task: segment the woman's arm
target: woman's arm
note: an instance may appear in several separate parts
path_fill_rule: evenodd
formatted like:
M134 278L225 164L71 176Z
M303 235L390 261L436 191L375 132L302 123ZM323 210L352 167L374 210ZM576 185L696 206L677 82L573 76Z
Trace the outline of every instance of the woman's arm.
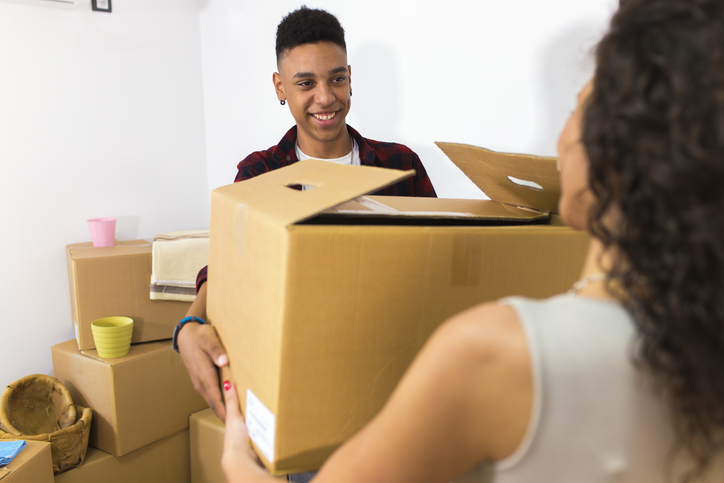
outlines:
M365 427L331 456L314 479L315 483L337 482L416 483L452 482L483 461L502 459L512 454L522 440L529 422L533 397L533 383L526 339L513 309L504 305L486 303L455 316L436 331L418 355L380 413ZM263 471L256 467L249 449L245 431L239 429L240 422L227 414L227 438L225 443L224 464L230 482L274 481Z

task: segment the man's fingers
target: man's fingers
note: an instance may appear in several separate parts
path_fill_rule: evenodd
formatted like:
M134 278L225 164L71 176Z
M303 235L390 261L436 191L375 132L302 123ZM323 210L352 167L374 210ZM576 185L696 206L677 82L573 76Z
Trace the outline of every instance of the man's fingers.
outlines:
M209 406L222 421L225 421L226 413L220 390L218 384L218 375L216 369L214 368L204 372L202 377L203 395Z
M209 353L212 360L218 367L222 367L227 366L229 362L228 357L225 352L221 344L213 347Z
M203 351L207 353L216 366L221 367L228 365L229 361L225 351L216 333L215 329L211 326L203 326L198 328L202 332L201 347Z
M221 420L225 420L226 413L220 391L217 367L228 365L228 358L214 328L207 324L201 324L189 323L179 335L179 341L180 353L196 391L201 395L209 406Z

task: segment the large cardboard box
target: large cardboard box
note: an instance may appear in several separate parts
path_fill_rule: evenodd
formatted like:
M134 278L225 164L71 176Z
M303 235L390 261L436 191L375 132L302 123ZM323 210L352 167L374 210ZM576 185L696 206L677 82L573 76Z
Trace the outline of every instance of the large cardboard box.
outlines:
M53 483L54 479L51 450L51 446L50 442L32 441L29 440L23 450L7 465L0 468L0 481L3 483Z
M208 314L229 354L232 377L238 388L254 447L269 470L276 474L318 469L331 452L368 422L384 403L417 352L436 327L452 315L476 304L513 294L542 298L567 290L579 276L589 241L588 236L559 225L550 212L556 209L558 195L555 159L500 154L472 147L445 145L457 165L497 201L374 197L358 197L400 180L409 174L380 168L342 166L315 160L306 161L239 183L219 188L212 192L209 267Z
M189 415L208 406L202 397L196 393L180 357L171 347L171 341L152 342L132 345L126 357L105 360L98 357L97 350L77 351L75 341L71 340L51 347L54 374L68 389L75 403L93 409L93 419L90 431L89 444L115 456L121 456L187 428Z
M71 244L66 247L68 267L72 315L78 350L95 348L91 328L91 321L108 316L126 316L134 319L132 343L137 343L171 338L174 326L184 317L190 305L190 302L150 300L150 289L152 266L152 243L145 240L118 241L114 247L94 248L92 243Z
M221 459L223 452L223 448L225 432L225 424L215 414L212 409L208 408L191 415L189 423L190 439L190 449L191 483L226 483L226 478L221 467Z
M84 461L81 466L59 474L55 477L55 483L190 483L189 446L189 429L179 432L120 457L116 457L95 448L89 448Z

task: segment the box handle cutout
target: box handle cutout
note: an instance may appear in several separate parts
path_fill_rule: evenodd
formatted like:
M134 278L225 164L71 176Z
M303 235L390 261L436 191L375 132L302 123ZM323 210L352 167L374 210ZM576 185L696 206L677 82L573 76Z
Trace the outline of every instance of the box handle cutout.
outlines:
M305 191L310 190L315 188L315 186L314 185L302 184L298 183L294 183L292 184L284 185L288 188L298 191Z
M537 183L532 181L524 180L516 178L512 176L507 176L508 179L513 183L520 186L532 189L539 191L543 191L543 187Z

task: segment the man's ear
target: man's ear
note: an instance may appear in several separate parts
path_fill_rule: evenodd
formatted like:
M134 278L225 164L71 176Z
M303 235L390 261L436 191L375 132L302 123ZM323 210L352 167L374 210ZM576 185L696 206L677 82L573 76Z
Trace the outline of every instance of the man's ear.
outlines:
M351 65L348 65L348 84L350 87L350 92L351 90Z
M282 101L287 99L287 98L284 92L284 88L281 76L279 73L275 72L273 74L273 83L277 96L278 100Z

